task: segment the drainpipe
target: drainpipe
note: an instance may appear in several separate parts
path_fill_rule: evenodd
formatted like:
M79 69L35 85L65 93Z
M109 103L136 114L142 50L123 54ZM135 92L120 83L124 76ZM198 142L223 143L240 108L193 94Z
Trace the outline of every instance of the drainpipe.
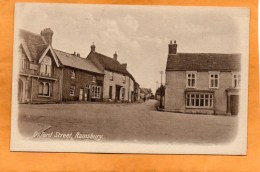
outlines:
M62 102L62 98L63 88L62 90L63 86L63 68L61 68L61 72L60 81L60 102Z

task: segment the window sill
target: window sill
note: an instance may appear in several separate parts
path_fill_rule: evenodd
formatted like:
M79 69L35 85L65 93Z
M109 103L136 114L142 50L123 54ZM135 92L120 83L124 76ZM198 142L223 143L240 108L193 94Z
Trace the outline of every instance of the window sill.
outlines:
M213 110L213 107L193 107L195 106L191 107L186 106L187 109L202 109L209 110Z
M38 95L38 97L45 98L51 98L51 96Z

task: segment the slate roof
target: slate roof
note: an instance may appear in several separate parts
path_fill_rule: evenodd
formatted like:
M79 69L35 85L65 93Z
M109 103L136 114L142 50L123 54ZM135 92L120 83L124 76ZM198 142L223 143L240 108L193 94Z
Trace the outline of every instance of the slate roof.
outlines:
M45 41L44 37L43 37L39 34L37 34L24 30L21 29L19 33L19 37L21 42L25 43L33 60L39 60L39 59L48 46L47 42Z
M207 53L178 53L174 55L168 55L167 63L166 67L166 71L240 71L241 67L241 63L240 62L241 58L241 54L227 54Z
M58 58L62 65L63 64L65 66L71 67L87 71L100 74L103 74L103 72L96 67L90 60L87 60L85 59L72 54L67 53L59 50L54 49L54 51Z
M125 67L116 60L112 58L96 52L90 52L90 54L88 55L87 59L91 57L91 58L95 58L103 67L105 69L110 71L117 72L122 74L127 75L135 81L134 77L129 73Z

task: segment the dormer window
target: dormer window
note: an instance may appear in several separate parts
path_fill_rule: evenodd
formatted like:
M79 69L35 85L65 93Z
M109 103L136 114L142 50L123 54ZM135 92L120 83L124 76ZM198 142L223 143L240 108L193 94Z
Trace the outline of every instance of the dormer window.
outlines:
M219 72L215 72L211 71L213 72L209 72L209 88L219 88Z
M71 78L74 79L76 78L75 74L76 76L75 71L76 70L72 70L71 73Z
M45 56L45 57L42 62L41 64L40 73L41 75L50 76L51 76L51 70L52 62L50 57L49 56Z
M187 71L186 74L186 87L189 88L196 88L196 73L198 72L194 71Z
M235 88L239 88L240 86L240 77L241 77L239 72L235 73L232 73L232 87Z
M110 81L111 80L113 80L113 72L109 72Z

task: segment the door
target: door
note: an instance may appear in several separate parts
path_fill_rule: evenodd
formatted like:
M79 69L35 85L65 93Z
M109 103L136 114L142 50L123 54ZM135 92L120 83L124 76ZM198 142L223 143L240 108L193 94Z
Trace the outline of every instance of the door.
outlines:
M85 89L84 97L84 101L88 101L88 90L90 89Z
M233 115L237 115L239 111L239 96L237 95L231 95L230 99L230 103L231 113Z
M79 96L79 100L82 101L83 99L83 93L84 89L80 89Z
M110 86L109 89L109 99L112 99L112 88L114 87Z
M120 99L120 92L121 86L118 86L117 84L116 89L116 94L115 101L119 101Z

